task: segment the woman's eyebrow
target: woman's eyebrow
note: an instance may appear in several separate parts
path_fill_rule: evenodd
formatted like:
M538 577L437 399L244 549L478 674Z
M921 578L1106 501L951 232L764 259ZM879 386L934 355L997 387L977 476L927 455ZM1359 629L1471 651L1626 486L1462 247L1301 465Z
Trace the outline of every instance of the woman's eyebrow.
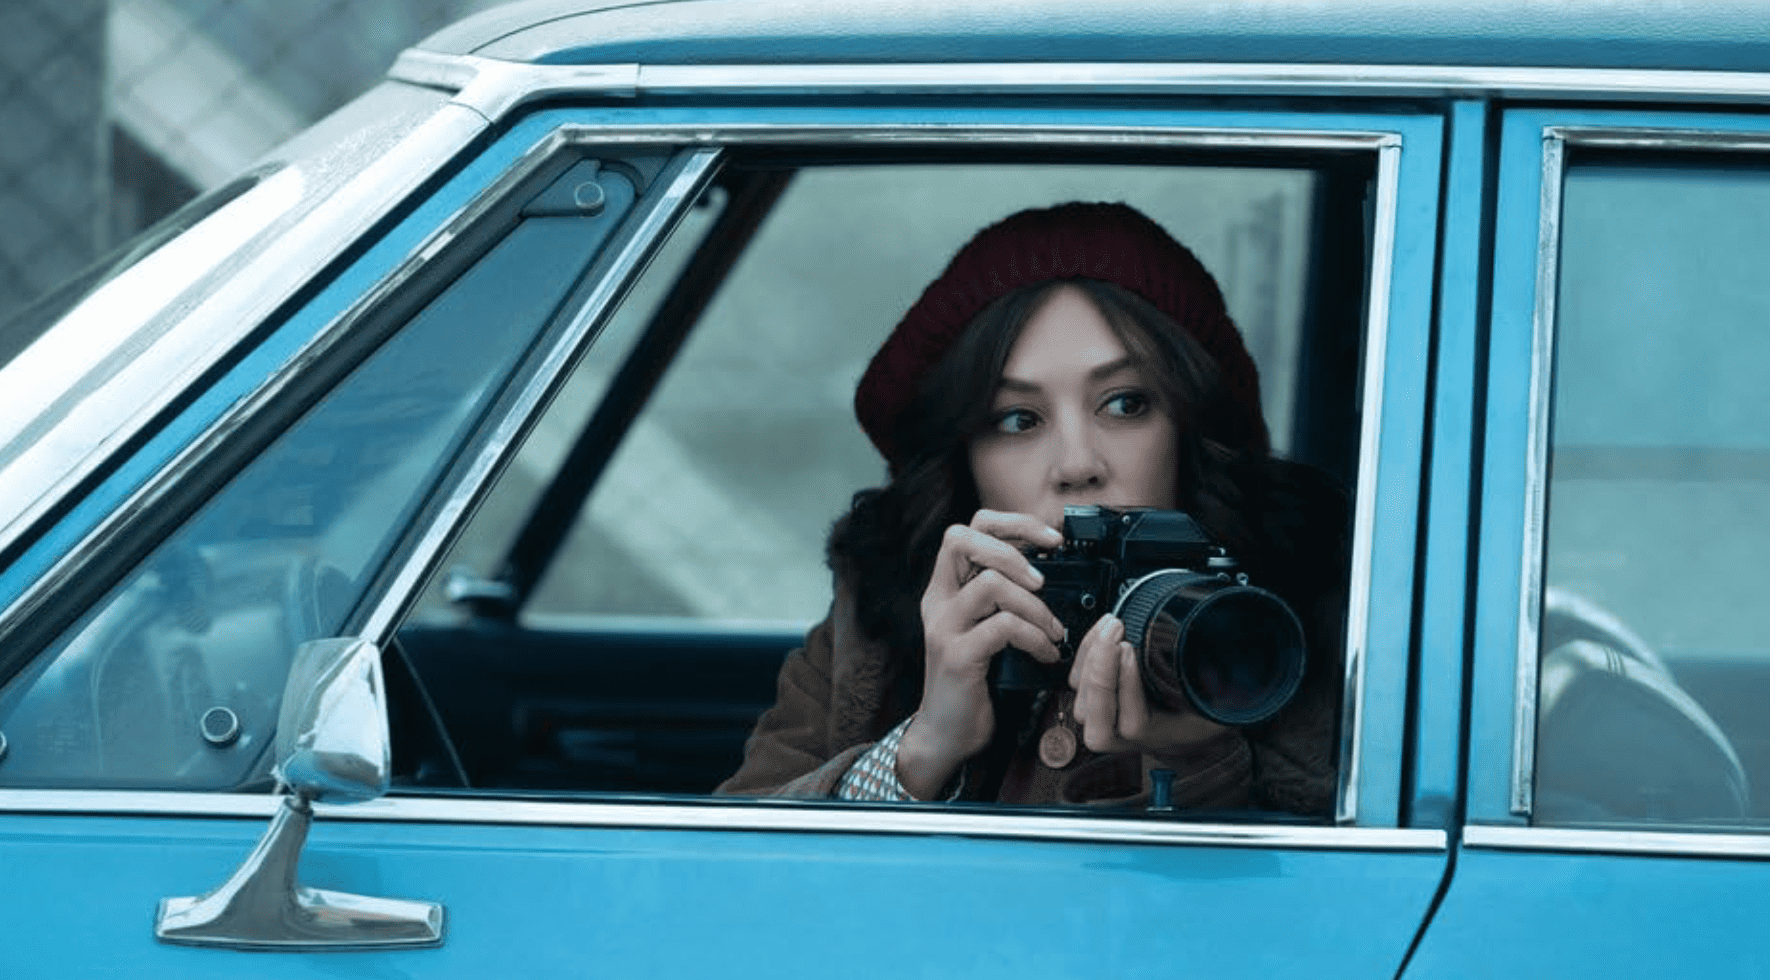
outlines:
M1108 362L1090 370L1089 375L1090 380L1099 381L1106 379L1127 370L1134 370L1138 368L1138 362L1132 357L1128 355L1112 361Z
M1098 382L1109 378L1128 370L1136 370L1139 365L1136 359L1128 355L1089 369L1087 377L1090 382ZM1019 379L1004 375L999 381L998 390L1024 394L1035 394L1043 390L1043 386L1034 381Z

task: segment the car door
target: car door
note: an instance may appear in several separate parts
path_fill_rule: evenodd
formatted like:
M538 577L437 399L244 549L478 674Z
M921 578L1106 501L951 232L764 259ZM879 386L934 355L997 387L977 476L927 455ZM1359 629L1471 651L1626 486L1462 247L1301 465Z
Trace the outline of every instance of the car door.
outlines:
M34 944L7 950L8 966L44 973L76 950L82 967L182 975L609 972L1059 975L1114 973L1393 975L1426 914L1446 867L1445 831L1403 777L1440 163L1442 120L1412 111L1248 111L1139 99L1006 105L958 89L944 102L872 100L822 109L799 102L538 109L515 122L290 317L321 339L210 433L213 453L162 472L162 514L83 547L90 569L13 635L40 638L0 700L10 750L0 765L0 847L12 882L0 916ZM495 509L494 478L546 433L545 405L577 405L587 430L610 445L655 437L618 365L673 359L612 325L615 309L674 227L691 228L697 201L749 185L726 178L790 165L804 186L823 168L864 168L896 219L920 220L901 198L909 167L1067 166L1064 193L1123 192L1128 171L1299 172L1316 222L1291 275L1300 307L1288 394L1296 446L1338 465L1356 500L1337 811L1321 821L715 798L605 782L609 735L664 710L682 668L737 649L747 678L762 677L789 633L732 621L815 616L799 571L781 574L794 606L718 606L672 618L666 588L626 589L636 607L603 597L565 628L515 616L490 643L480 623L428 626L412 615L471 513ZM205 894L237 868L272 813L272 730L289 661L304 640L357 636L382 647L395 750L395 793L370 803L319 807L298 871L307 887L440 902L447 916L437 948L254 954L155 942L153 909L162 898ZM561 702L589 766L522 778L523 739L487 749L466 716L539 700ZM610 484L592 489L624 495L614 514L648 535L670 516L643 498L690 472ZM670 575L592 548L566 569L632 586ZM785 561L777 545L738 535L701 542L740 556L727 570ZM802 373L807 414L822 414L852 379ZM715 349L804 343L758 329L713 341ZM625 672L636 693L624 722L599 698ZM1200 185L1155 183L1141 193L1184 210ZM578 398L561 394L578 359L607 367ZM817 199L828 222L857 221L839 194ZM875 217L847 227L846 238L892 239ZM779 383L752 379L734 399L781 393ZM741 691L725 704L748 714L757 698ZM641 462L674 465L654 441ZM522 730L558 745L558 726ZM679 727L646 723L635 740ZM865 351L880 333L843 340ZM483 728L510 737L501 714ZM717 679L695 689L717 703ZM486 594L469 579L456 597Z
M1757 937L1766 911L1770 758L1766 756L1770 657L1764 638L1767 410L1763 378L1770 361L1765 225L1770 216L1770 131L1760 117L1722 111L1514 108L1500 116L1491 331L1486 362L1485 442L1477 455L1480 484L1466 827L1451 884L1408 969L1408 976L1467 976L1471 965L1500 976L1766 976L1770 961Z

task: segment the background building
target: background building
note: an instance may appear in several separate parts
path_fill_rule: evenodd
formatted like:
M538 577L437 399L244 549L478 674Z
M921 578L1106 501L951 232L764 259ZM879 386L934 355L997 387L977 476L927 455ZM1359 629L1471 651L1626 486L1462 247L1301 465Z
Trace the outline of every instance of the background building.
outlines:
M404 46L496 0L8 0L0 5L0 123L8 137L0 143L0 320L58 284L110 249L195 196L240 171L256 157L372 85Z

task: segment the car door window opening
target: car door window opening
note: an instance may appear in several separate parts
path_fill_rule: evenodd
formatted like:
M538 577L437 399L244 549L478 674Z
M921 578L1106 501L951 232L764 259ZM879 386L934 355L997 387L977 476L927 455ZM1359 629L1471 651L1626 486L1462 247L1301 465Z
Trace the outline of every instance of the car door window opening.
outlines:
M1770 312L1754 282L1764 256L1757 230L1770 211L1761 138L1638 133L1633 151L1605 147L1620 134L1606 132L1593 149L1573 130L1564 168L1549 176L1562 182L1554 332L1555 360L1545 535L1538 544L1544 584L1533 717L1530 816L1541 826L1650 826L1716 832L1762 823L1770 762L1757 694L1765 682L1757 543L1770 449L1763 441L1761 368L1767 356L1759 328ZM1698 557L1676 575L1657 575L1651 555L1666 549Z
M1283 409L1274 430L1288 442L1309 443L1312 430L1344 440L1343 428L1355 429L1360 407L1348 402L1359 389L1356 368L1349 379L1342 371L1291 382L1289 372L1307 342L1312 350L1331 351L1356 366L1363 341L1363 305L1369 297L1361 262L1347 257L1368 255L1369 183L1374 175L1374 156L1368 158L1362 178L1343 156L1315 159L1299 153L1288 170L1269 155L1257 169L1237 167L1218 154L1207 167L1129 162L1007 162L1000 164L928 162L900 152L890 162L870 161L851 150L838 161L822 160L818 166L781 166L789 157L775 148L754 158L763 168L754 170L750 152L735 152L725 165L725 182L740 187L754 185L752 174L795 176L745 249L747 234L718 242L729 231L717 222L699 231L702 251L717 245L710 258L690 258L686 273L671 261L646 276L579 371L627 372L658 386L651 405L638 414L638 398L625 399L618 418L633 418L601 484L614 480L615 493L593 492L575 530L567 523L578 507L586 491L595 475L558 461L582 457L586 445L608 445L612 438L584 420L610 412L607 394L596 411L573 409L577 422L566 421L558 402L536 429L537 435L554 432L536 477L519 479L524 467L520 456L487 506L506 510L500 495L514 489L516 513L527 512L514 543L500 547L495 539L476 544L485 529L471 525L444 567L452 570L458 589L516 567L508 559L531 560L544 551L523 546L522 539L562 550L534 589L500 591L490 618L454 626L438 583L415 621L402 629L401 644L412 651L436 698L451 730L475 733L457 738L472 784L484 791L542 785L552 788L692 792L705 789L736 761L731 752L769 697L773 667L785 647L797 645L802 626L744 634L769 640L707 650L705 626L669 639L695 620L672 627L673 616L714 617L707 623L789 621L804 623L816 618L829 596L817 538L833 513L828 502L814 509L780 496L785 487L770 472L800 473L821 459L833 459L829 448L805 454L806 447L836 445L813 429L781 444L787 455L763 452L745 468L731 471L724 461L708 473L706 460L733 459L730 440L737 430L726 427L748 415L730 416L733 411L757 412L754 432L795 432L780 426L809 409L825 426L852 427L840 383L808 386L806 382L830 370L798 354L791 381L767 382L781 370L774 366L758 373L755 360L743 361L745 347L809 352L834 341L828 326L850 318L828 304L842 301L842 291L853 275L840 269L879 270L881 261L854 247L863 228L902 234L901 205L939 213L944 184L965 195L1011 185L1018 180L1050 184L1023 192L1025 197L1109 197L1140 192L1147 200L1168 182L1167 200L1180 203L1199 194L1187 191L1187 175L1205 187L1248 184L1260 206L1243 214L1242 225L1205 233L1219 236L1206 244L1230 256L1239 278L1221 277L1227 289L1253 311L1237 315L1258 325L1249 342L1263 351L1262 370L1268 373L1268 401L1287 407L1301 389L1317 409ZM657 474L641 475L630 468L641 461L654 468L660 460L696 461L686 469L665 469L676 480L698 472L733 491L763 494L757 501L773 499L772 509L745 503L738 509L698 491L670 505L670 517L645 518L657 505L632 496L632 490L656 485ZM524 649L524 672L536 671L524 685L541 682L551 697L526 694L523 688L502 688L486 700L515 699L508 708L466 708L461 702L474 660L473 650L497 646L507 658ZM617 674L598 673L594 679L569 676L596 662L666 662L691 650L695 659L669 671L686 687L674 698L688 714L673 717L660 707L648 721L619 721L633 713L620 707L623 698L649 699L642 667L627 666ZM679 547L640 537L612 552L609 533L646 535L686 520L705 522L710 514L719 514L723 522L708 540L729 542L710 551L698 544L682 555L697 554L688 566L657 563ZM672 302L687 312L705 311L669 373L657 385L657 367L642 355L649 330L656 330ZM756 583L756 573L784 564L805 563L803 604L729 606L730 613L716 610ZM859 465L847 479L829 473L817 479L837 500L878 479L867 450L852 448L841 451ZM917 232L928 245L897 242L887 254L895 264L908 259L925 267L941 261L952 246L929 232ZM677 576L690 567L704 581L690 593L694 602L714 602L701 610L659 601L670 594L666 586L644 575ZM783 522L804 530L768 532L747 550L731 548L732 524L760 529ZM709 722L726 728L725 749L710 761L690 758L695 745L711 746ZM615 370L622 357L603 352L602 345L634 332L621 326L622 317L654 324L638 330L638 340L619 342L627 367ZM888 316L885 307L915 292L908 284L889 291L872 285L866 295L881 295L875 317ZM1335 471L1349 474L1357 452L1355 442L1328 451ZM796 335L766 319L771 313L812 330L804 341L782 340ZM598 587L613 589L603 600L568 599L562 606L560 590L568 581L572 590L594 596ZM701 261L727 266L741 252L728 278L695 272ZM510 766L525 750L545 757L526 761L528 776ZM636 646L633 625L657 631L656 638ZM730 695L746 689L749 707L731 710ZM759 214L724 220L756 231ZM855 352L845 355L853 365L868 341L862 338L848 342ZM769 178L766 202L781 193L780 177ZM598 692L563 701L556 693L570 689ZM1326 253L1343 264L1335 271L1318 267ZM1309 320L1308 341L1297 341L1299 317ZM512 603L523 609L516 621L492 622L506 617ZM681 341L667 336L649 341L672 349ZM594 574L597 568L622 569L613 579ZM706 578L720 568L731 568L738 577L720 577ZM569 661L557 659L574 647L586 651ZM482 555L476 568L461 561L476 552ZM668 443L646 433L674 431ZM733 592L732 586L747 576L753 584ZM706 730L710 735L685 741L686 733ZM1312 224L1330 214L1331 229ZM609 392L609 381L585 390ZM820 223L830 226L795 241ZM620 728L633 722L644 726L636 732ZM517 719L514 728L498 720L501 716ZM745 481L755 481L756 490L741 491ZM736 364L749 364L736 375L728 374ZM609 504L609 496L619 497L627 506ZM550 491L557 499L549 505L541 502ZM748 677L740 688L730 686L738 677ZM648 298L662 286L665 298ZM685 256L691 253L673 244L669 247ZM817 271L820 258L830 272Z

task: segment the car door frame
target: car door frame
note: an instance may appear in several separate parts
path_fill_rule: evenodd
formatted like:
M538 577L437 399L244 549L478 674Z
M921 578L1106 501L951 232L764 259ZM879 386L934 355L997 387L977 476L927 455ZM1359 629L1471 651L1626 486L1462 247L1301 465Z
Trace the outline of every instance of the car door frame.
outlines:
M569 147L653 142L688 147L685 175L642 215L617 266L633 268L710 176L724 142L739 138L800 144L821 139L1024 141L1035 135L1079 140L1245 142L1250 132L1282 134L1272 142L1370 151L1378 158L1360 466L1358 476L1342 790L1333 826L1219 825L1076 817L743 801L581 803L401 797L345 808L323 808L315 838L332 870L350 878L348 854L385 851L397 839L422 839L445 852L452 841L477 849L512 827L528 827L558 845L565 827L595 830L570 847L650 847L632 834L674 828L676 841L716 840L722 848L775 853L819 840L866 863L924 848L945 852L964 845L989 854L1003 838L1034 845L1052 867L1105 859L1116 846L1168 845L1180 850L1138 852L1164 866L1199 847L1215 861L1261 854L1306 869L1337 859L1398 857L1406 870L1385 886L1415 912L1411 920L1386 922L1396 930L1377 958L1396 965L1437 887L1446 858L1444 829L1402 824L1403 772L1426 384L1440 176L1441 118L1431 112L1241 111L1197 107L1123 108L1098 112L1090 126L1052 126L1050 106L994 105L946 112L931 126L927 109L726 108L544 109L509 128L492 147L550 154ZM432 512L435 520L407 541L402 560L384 576L352 622L357 635L387 639L468 514L626 282L612 275L581 308L577 324L539 359L497 422L481 430ZM12 830L29 834L33 816L83 814L121 838L143 833L202 838L208 855L156 887L168 894L189 892L226 860L218 841L249 840L253 820L209 821L191 829L176 815L263 818L275 801L256 796L184 796L180 794L2 791L0 809ZM1345 938L1320 934L1329 949ZM411 868L389 879L413 882Z

